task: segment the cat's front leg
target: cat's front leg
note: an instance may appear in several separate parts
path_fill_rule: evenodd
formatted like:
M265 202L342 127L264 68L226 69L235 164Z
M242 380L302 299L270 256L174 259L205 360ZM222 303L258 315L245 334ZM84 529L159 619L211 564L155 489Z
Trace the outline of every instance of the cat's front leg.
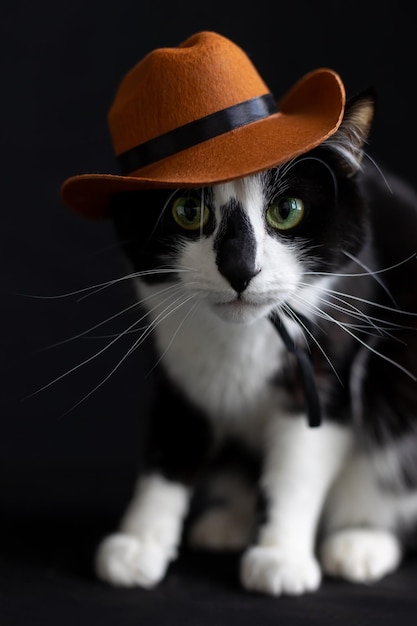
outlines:
M139 479L133 496L119 526L118 531L103 540L96 553L96 571L99 578L114 585L129 586L154 587L163 579L170 563L176 556L182 536L183 526L195 484L205 467L212 449L211 431L205 416L189 405L185 399L165 377L160 373L149 420L144 462L145 471ZM170 408L175 406L175 414Z
M266 523L261 527L256 544L249 548L243 556L241 564L241 581L246 589L273 595L288 594L296 595L317 589L321 581L320 567L315 555L316 531L327 493L344 460L351 443L351 437L348 430L331 423L324 423L320 428L312 429L307 426L304 416L291 417L277 418L268 433L265 462L261 485L266 499Z
M117 532L105 538L99 547L96 557L96 571L99 578L114 585L121 586L139 586L151 588L161 581L165 574L169 564L176 556L181 537L184 518L188 510L190 491L186 486L178 482L169 481L159 473L150 473L139 479L136 490Z

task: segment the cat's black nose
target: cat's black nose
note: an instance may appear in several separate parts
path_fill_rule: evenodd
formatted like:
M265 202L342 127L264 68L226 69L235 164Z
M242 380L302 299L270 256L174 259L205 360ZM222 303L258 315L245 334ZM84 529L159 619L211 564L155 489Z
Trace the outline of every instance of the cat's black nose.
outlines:
M257 275L260 270L255 266L256 248L256 241L253 229L239 203L235 203L227 212L219 230L219 234L215 243L216 253L216 261L219 271L228 281L232 287L237 293L241 293L246 289L253 277Z
M233 289L240 294L247 288L252 278L258 274L259 270L256 270L252 264L248 265L243 258L236 258L236 255L232 254L230 256L230 260L224 261L219 269L222 274L228 281Z

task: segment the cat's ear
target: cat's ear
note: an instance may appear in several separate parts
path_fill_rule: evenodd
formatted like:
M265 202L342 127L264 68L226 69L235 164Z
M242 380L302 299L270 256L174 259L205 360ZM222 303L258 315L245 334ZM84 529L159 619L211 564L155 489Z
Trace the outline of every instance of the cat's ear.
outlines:
M347 176L353 176L361 167L362 160L364 155L364 148L368 138L375 112L376 96L374 89L367 89L349 100L346 104L343 120L337 132L328 140L327 144L338 153L341 158L341 165Z

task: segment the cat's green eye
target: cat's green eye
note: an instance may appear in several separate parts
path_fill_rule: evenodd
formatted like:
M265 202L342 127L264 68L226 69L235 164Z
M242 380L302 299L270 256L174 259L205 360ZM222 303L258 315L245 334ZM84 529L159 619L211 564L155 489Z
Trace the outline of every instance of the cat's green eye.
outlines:
M172 213L175 220L178 225L187 230L199 230L207 224L210 214L209 209L201 201L201 199L195 196L182 196L175 199L172 208Z
M288 230L293 228L299 224L303 217L304 213L304 203L300 198L282 196L275 199L269 206L266 213L266 218L268 225L277 230Z

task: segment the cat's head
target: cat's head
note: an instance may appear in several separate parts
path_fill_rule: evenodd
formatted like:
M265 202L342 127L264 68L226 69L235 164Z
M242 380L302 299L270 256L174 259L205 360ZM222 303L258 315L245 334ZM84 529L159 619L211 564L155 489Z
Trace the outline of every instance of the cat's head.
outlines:
M272 310L289 304L301 312L314 295L314 284L325 273L337 270L362 246L366 235L366 203L361 193L359 176L364 164L364 149L374 114L375 97L370 90L347 102L343 120L337 132L319 147L284 164L252 176L200 189L152 190L122 193L114 198L112 212L116 231L125 252L145 289L155 296L172 283L179 286L183 299L206 307L224 320L242 323L250 323L269 314Z

